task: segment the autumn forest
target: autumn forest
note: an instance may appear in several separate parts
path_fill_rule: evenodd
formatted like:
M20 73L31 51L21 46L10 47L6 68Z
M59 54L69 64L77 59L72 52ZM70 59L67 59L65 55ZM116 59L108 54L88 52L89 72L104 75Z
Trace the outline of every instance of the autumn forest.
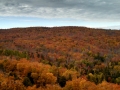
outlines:
M120 30L111 30L99 29L83 27L65 26L67 27L37 27L21 28L1 29L0 32L0 90L120 90Z

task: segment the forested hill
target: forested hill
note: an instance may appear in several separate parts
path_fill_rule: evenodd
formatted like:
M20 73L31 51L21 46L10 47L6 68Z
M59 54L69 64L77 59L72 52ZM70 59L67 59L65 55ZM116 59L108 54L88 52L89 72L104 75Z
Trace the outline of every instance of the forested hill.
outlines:
M0 32L0 86L1 90L6 90L9 85L9 90L14 90L14 88L21 88L20 90L57 90L87 90L100 90L105 90L101 87L105 87L108 90L114 89L115 90L119 90L120 86L119 87L120 81L120 30L110 30L98 29L83 27L75 27L71 26L69 27L38 27L20 28L4 29L6 30L1 29ZM12 87L11 82L15 85Z
M26 51L32 53L42 54L46 56L48 56L53 59L60 59L60 58L64 59L68 57L75 60L80 60L85 57L86 59L86 56L84 56L88 53L95 54L99 53L103 56L105 56L111 60L112 59L116 57L120 56L120 31L110 30L97 29L82 27L55 27L51 28L45 27L31 27L29 28L16 28L5 30L0 30L0 44L2 48L13 50Z

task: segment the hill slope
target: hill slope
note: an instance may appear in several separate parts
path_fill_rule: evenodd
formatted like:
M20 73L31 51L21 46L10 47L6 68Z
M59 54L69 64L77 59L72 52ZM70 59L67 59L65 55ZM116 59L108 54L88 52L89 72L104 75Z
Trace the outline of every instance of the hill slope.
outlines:
M80 88L78 90L83 86L78 86L82 84L82 83L86 85L90 85L97 89L102 90L101 86L105 87L109 90L109 86L113 85L112 88L120 88L119 85L112 84L110 83L115 83L119 84L120 82L120 31L116 30L107 30L90 28L82 27L55 27L51 28L45 27L32 27L28 28L16 28L4 30L0 30L0 70L1 74L0 77L0 82L4 84L3 80L9 83L9 78L14 81L15 86L15 82L19 82L19 83L25 90L25 86L28 90L33 90L38 88L43 90L43 86L45 86L47 90L51 88L56 90L55 88L59 89L60 90L69 90L71 85L71 90L76 90L76 88ZM93 90L93 88L88 86L88 90ZM4 85L2 84L1 83L0 87L4 89ZM78 87L74 86L74 85L77 81ZM48 77L50 77L55 80L53 81ZM31 85L31 88L27 87ZM79 81L83 82L80 84ZM95 84L94 84L90 82L94 82ZM100 84L98 85L94 85L96 84ZM51 85L56 85L54 86Z
M80 60L85 54L86 53L90 52L95 53L93 54L99 53L103 55L109 56L113 55L113 53L117 55L115 56L119 56L120 52L120 31L108 30L104 30L96 29L81 27L57 27L49 28L45 27L35 28L31 27L33 28L15 28L8 30L0 30L0 44L3 48L22 51L26 51L36 53L34 52L41 53L46 55L51 54L48 56L51 56L53 58L59 58L54 56L54 54L58 54L55 56L61 56L61 58L67 58L65 57L70 56L75 60Z

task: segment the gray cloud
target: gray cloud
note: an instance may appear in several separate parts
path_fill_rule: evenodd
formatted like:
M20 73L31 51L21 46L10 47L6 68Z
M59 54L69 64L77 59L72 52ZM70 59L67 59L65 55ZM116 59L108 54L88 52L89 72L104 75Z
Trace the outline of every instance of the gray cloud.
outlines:
M120 9L119 11L120 1L118 0L0 0L0 16L21 16L32 17L49 18L68 18L77 20L94 21L107 21L105 22L112 21L120 21Z

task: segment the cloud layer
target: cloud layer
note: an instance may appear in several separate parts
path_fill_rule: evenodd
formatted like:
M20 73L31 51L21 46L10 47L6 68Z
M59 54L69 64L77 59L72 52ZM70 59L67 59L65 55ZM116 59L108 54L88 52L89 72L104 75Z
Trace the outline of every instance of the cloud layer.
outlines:
M31 17L48 18L62 18L62 19L66 18L78 20L91 21L103 21L107 22L114 21L120 21L120 11L119 7L120 5L120 1L118 0L0 0L0 16L20 16Z

